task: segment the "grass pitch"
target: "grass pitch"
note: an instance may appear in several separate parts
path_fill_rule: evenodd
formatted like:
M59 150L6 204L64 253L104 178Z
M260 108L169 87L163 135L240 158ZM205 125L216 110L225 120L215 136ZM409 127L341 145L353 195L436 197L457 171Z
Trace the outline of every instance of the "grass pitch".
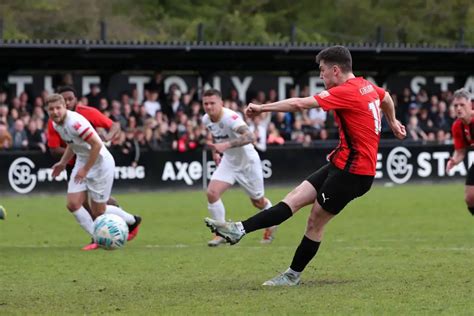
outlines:
M8 218L0 223L0 314L42 314L51 315L80 314L243 314L279 314L298 315L303 314L340 315L419 314L474 315L474 219L464 207L462 183L445 185L410 185L391 187L376 186L365 196L353 202L328 225L319 253L303 274L301 286L292 288L263 288L261 283L287 268L304 231L308 208L302 210L280 227L272 245L260 245L261 232L250 233L238 245L210 248L205 244L211 235L202 220L208 214L204 192L198 191L120 194L116 196L125 210L142 215L144 220L138 237L121 250L84 252L79 249L88 242L88 238L65 208L65 196L1 197L0 202L8 211ZM255 213L243 191L236 189L226 193L223 199L227 209L227 217L236 220L245 218ZM267 189L267 195L275 203L282 199L289 189Z

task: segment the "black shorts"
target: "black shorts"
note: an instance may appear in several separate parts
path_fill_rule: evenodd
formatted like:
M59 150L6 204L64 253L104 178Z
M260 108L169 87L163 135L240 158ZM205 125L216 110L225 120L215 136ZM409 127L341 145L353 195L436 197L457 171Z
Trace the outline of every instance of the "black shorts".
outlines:
M468 185L474 185L474 164L472 164L469 169L467 175L465 184Z
M358 175L347 172L336 167L332 163L328 163L305 179L313 185L317 192L317 201L323 208L325 210L335 215L339 213L350 201L368 192L373 182L374 176Z

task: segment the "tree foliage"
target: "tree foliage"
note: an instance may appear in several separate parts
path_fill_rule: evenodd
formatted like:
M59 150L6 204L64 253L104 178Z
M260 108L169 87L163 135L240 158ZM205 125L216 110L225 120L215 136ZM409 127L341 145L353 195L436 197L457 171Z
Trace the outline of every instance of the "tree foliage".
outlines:
M209 41L260 42L289 42L292 38L292 27L296 42L319 42L360 43L371 42L381 39L386 42L426 43L444 45L459 45L462 31L465 45L474 45L474 2L470 0L453 0L449 1L433 0L297 0L210 0L204 1L186 0L1 0L0 5L0 16L3 20L3 39L100 39L100 21L105 21L107 26L107 39L116 40L167 41L195 41L201 39ZM203 38L198 38L198 25L203 27ZM382 38L375 37L377 28L382 30Z

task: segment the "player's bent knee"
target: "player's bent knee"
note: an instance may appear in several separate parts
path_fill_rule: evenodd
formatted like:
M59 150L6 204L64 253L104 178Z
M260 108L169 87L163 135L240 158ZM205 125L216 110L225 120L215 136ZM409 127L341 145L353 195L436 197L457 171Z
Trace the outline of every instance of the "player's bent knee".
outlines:
M111 196L107 202L107 205L111 205L116 206L118 207L119 205L116 199L112 197Z
M258 208L259 209L263 209L266 205L266 201L265 197L262 197L262 198L254 200L255 199L251 199L251 201L254 207Z
M220 199L220 195L217 191L213 190L208 190L207 192L207 196L208 202L213 203Z
M67 208L70 212L74 212L80 208L81 208L82 205L80 203L76 202L69 201L66 206Z
M470 194L466 194L465 197L465 202L468 207L474 207L474 195Z

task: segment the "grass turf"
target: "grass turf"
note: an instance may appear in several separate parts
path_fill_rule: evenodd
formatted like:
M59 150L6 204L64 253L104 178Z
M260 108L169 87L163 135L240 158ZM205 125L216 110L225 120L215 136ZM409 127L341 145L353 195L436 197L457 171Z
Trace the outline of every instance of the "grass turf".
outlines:
M287 268L304 231L308 208L302 210L278 229L275 241L270 245L260 245L261 232L250 233L238 245L210 248L205 245L210 235L202 220L207 214L207 205L203 191L192 191L122 194L116 196L125 210L142 215L144 220L138 237L120 251L79 251L90 240L66 210L64 196L1 197L0 203L8 210L8 218L0 223L0 314L154 314L366 314L419 314L472 315L474 311L473 289L474 285L474 220L464 206L462 184L441 185L409 185L390 187L376 186L365 196L353 202L328 225L319 253L303 274L301 286L292 288L263 288L261 283ZM254 210L241 190L235 188L224 195L228 218L243 219L253 214ZM282 199L289 188L267 189L267 195L275 203Z

